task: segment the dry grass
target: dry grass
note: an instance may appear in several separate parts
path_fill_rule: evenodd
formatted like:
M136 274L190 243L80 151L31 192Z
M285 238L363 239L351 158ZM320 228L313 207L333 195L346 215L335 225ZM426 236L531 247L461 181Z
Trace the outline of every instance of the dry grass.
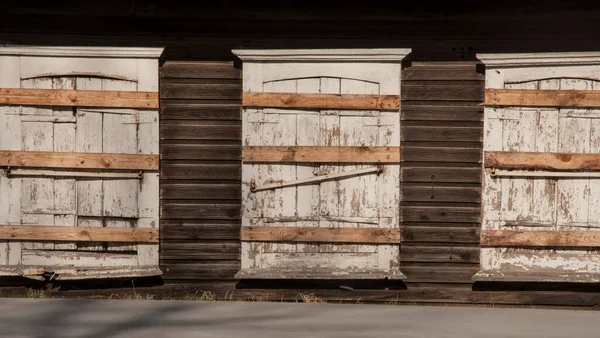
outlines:
M31 289L27 289L24 295L24 298L50 298L46 291L41 289L33 289L29 288Z
M298 295L304 304L305 303L325 303L327 302L323 299L319 297L318 297L313 293L299 293Z

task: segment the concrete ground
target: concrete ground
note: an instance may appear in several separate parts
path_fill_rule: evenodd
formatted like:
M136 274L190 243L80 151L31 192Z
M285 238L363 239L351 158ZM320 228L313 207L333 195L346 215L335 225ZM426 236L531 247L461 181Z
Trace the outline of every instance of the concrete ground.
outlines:
M592 311L455 307L400 306L386 305L358 305L220 302L137 300L74 300L52 299L0 299L0 337L36 337L45 338L84 337L88 338L111 337L178 337L304 337L475 337L480 338L503 337L600 337L600 312Z

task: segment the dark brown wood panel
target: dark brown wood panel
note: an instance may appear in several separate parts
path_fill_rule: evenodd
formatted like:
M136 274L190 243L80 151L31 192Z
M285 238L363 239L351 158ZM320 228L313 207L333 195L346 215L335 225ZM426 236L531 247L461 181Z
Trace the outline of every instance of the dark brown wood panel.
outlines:
M228 164L214 164L192 163L178 163L177 158L171 161L163 161L160 170L161 179L165 179L174 180L179 179L183 180L188 179L210 179L239 181L241 177L241 166L235 161L228 161ZM241 155L241 146L240 148L240 157Z
M241 168L241 70L235 67L232 61L204 61L182 60L164 62L160 72L161 121L160 134L161 141L160 190L161 206L160 257L164 280L176 283L210 280L230 284L239 267L240 252Z
M415 62L403 71L401 116L402 120L401 216L403 241L400 259L402 271L408 276L407 283L423 282L442 283L471 283L471 277L478 270L479 255L481 204L481 171L483 124L483 110L480 104L483 99L484 87L484 77L475 62Z
M401 96L403 101L408 100L437 101L443 100L450 101L474 101L479 100L483 101L484 95L484 87L481 85L482 81L404 81L402 88L402 94Z
M169 61L162 66L160 72L160 77L170 79L186 78L187 79L241 79L242 77L241 70L234 67L233 62L229 61L202 62L202 63L195 61Z
M427 185L406 185L402 187L403 201L420 202L454 202L479 203L481 199L481 189L479 186L471 187L441 186L435 186L435 184L431 184Z
M161 121L176 120L196 120L200 121L205 120L230 121L240 121L240 114L241 108L239 104L223 103L201 103L201 100L171 100L165 99L161 101L161 113L160 115Z
M402 129L402 140L419 141L461 141L472 142L477 140L482 141L482 128L478 127L462 127L416 126L404 126Z
M185 121L183 124L178 121L175 123L163 122L160 127L160 131L164 138L164 139L179 140L241 140L241 125L237 124L220 124L222 125L208 124L211 122L197 123L192 123Z
M177 99L194 99L217 100L232 100L241 99L241 94L239 90L241 82L236 80L237 83L161 83L160 94L160 98Z
M407 164L401 168L402 178L402 182L426 182L432 184L438 182L463 183L469 183L480 184L481 180L482 171L480 167L472 168L451 168L429 167L406 167L411 164Z
M163 199L178 199L201 200L226 200L241 199L241 186L239 182L234 182L226 184L190 184L183 181L180 183L163 183L160 187L160 197Z

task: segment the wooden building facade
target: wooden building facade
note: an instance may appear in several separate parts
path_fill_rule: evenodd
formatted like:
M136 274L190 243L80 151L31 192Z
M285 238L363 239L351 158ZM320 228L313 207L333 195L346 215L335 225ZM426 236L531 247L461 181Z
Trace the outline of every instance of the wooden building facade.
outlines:
M300 8L291 5L136 1L103 1L92 5L68 0L60 4L21 1L1 9L0 41L8 45L164 48L157 66L159 113L159 187L156 198L160 201L159 285L148 289L160 293L209 291L222 295L231 292L255 297L297 299L299 294L313 293L322 298L344 300L565 305L592 305L600 303L595 273L600 270L595 246L594 141L577 135L594 135L593 93L595 81L596 54L580 54L600 50L598 12L581 3L569 4L553 1L542 8L533 3L504 1L479 5L415 1L369 8L349 2L342 7L307 3ZM346 95L397 96L395 111L371 107L309 106L270 106L253 93L322 94L348 99ZM400 161L347 161L329 158L325 147L366 148L391 152ZM543 97L496 97L498 90L527 90L573 90L593 97L584 103L579 99L530 103ZM354 171L359 176L320 183L270 190L268 185ZM573 166L550 166L546 153L571 153ZM281 147L285 161L260 158L262 147ZM297 158L309 147L317 147L316 160L290 161L290 146ZM341 192L357 186L358 203L345 203ZM348 139L304 131L336 129ZM513 158L527 152L544 153L540 159ZM514 170L529 170L524 177L500 176ZM366 57L366 50L389 54ZM567 197L580 201L565 206ZM542 137L554 140L540 145ZM526 167L531 160L542 165ZM349 240L347 234L363 238ZM311 209L316 204L329 208Z

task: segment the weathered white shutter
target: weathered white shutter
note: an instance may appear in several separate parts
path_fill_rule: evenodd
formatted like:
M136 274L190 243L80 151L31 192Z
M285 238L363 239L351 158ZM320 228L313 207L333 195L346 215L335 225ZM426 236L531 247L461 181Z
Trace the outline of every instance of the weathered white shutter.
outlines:
M573 99L557 103L553 106L544 103L542 98L535 99L542 108L522 101L506 106L485 106L484 150L489 155L491 151L544 153L542 163L546 165L554 161L559 164L556 168L528 170L516 167L512 169L493 168L491 164L484 168L482 244L491 246L481 249L481 271L475 276L475 280L522 281L551 281L600 282L600 253L596 248L582 247L577 238L593 238L596 234L583 232L600 230L600 177L597 172L575 170L566 167L580 154L600 154L600 109L580 106L581 93L570 95L574 90L600 91L600 53L545 53L540 54L509 54L477 55L486 64L486 89L560 90ZM521 165L530 165L531 157L527 158ZM487 93L485 102L490 101L491 93Z
M361 155L356 155L356 163L322 163L308 160L304 163L254 163L243 160L242 221L244 228L255 231L296 227L307 233L312 233L314 229L390 229L399 233L399 199L400 163L382 163L379 169L377 163L361 163ZM243 87L245 93L335 94L344 99L344 94L380 95L394 95L399 101L401 61L410 50L376 50L239 50L234 52L243 62ZM400 129L400 110L365 110L330 108L326 109L245 107L243 113L243 143L245 150L253 146L316 147L316 154L323 147L338 147L342 151L351 147L395 147L399 157ZM242 244L242 269L237 276L241 278L404 278L399 269L399 241L384 243L346 243L333 239L335 232L325 233L319 243L292 240L256 241L246 238ZM280 187L271 186L299 180L305 184ZM333 179L320 181L326 175L339 176ZM272 230L276 238L279 230Z
M113 172L114 177L101 177L102 170L35 168L7 168L0 180L0 225L17 225L135 228L158 228L158 171L145 171L141 179L136 177L136 171ZM0 106L0 150L40 151L62 153L158 154L158 109L137 109L35 106L12 106ZM153 48L8 47L0 48L0 87L4 88L158 92L158 59L163 49ZM0 242L0 274L24 274L57 273L53 278L64 279L139 276L160 274L158 267L158 243L66 242L43 242L11 240ZM79 177L83 171L91 177Z

